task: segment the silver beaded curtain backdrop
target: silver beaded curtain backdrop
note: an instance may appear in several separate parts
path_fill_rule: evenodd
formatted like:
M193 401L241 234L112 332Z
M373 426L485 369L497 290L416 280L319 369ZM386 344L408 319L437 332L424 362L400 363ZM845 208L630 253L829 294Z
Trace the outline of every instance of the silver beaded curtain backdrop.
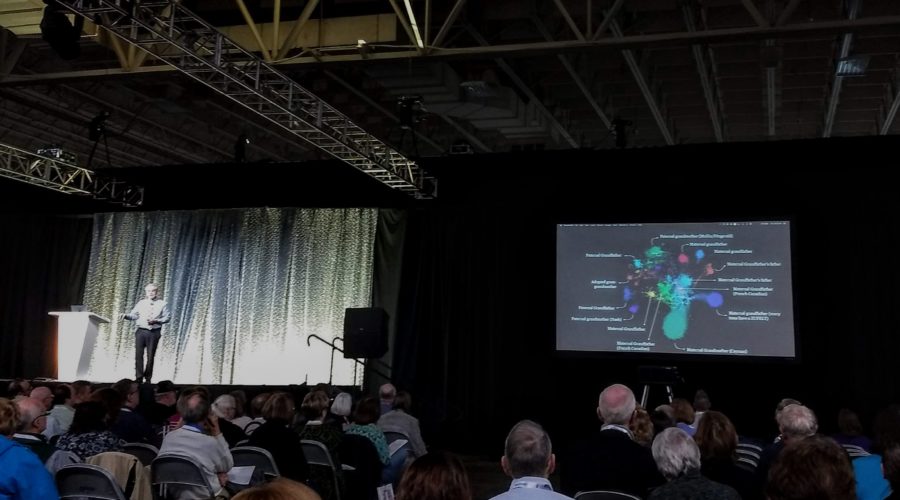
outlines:
M96 214L84 303L94 312L110 319L101 329L92 357L88 379L100 382L134 377L135 324L120 317L144 297L144 285L156 282L171 311L171 322L163 326L152 381L169 379L179 383L224 384L289 384L328 382L343 385L359 384L363 373L337 352L330 378L331 348L308 336L315 334L329 341L342 334L344 308L370 306L373 271L373 253L377 216L377 209L264 209Z

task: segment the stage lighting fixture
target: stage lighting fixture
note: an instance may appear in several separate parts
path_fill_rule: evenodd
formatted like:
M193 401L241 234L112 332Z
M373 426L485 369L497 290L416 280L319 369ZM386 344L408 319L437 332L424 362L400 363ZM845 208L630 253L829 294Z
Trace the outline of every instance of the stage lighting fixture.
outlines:
M71 60L77 58L80 54L79 40L83 29L84 18L76 15L74 24L70 22L63 9L55 0L44 0L45 6L40 26L42 37L63 60Z

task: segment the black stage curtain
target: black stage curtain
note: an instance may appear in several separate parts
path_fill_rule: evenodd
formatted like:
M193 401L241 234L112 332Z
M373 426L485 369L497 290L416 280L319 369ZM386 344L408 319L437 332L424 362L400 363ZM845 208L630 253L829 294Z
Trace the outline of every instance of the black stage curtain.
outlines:
M92 218L60 217L45 215L0 215L0 231L4 236L0 251L0 356L0 377L56 377L56 319L47 315L49 311L68 310L70 305L79 303L82 297L90 250Z
M396 383L413 391L415 407L434 444L497 455L510 425L523 418L533 418L544 424L561 443L575 441L597 422L595 411L600 390L612 382L631 385L640 399L639 365L659 365L651 359L630 357L564 356L555 353L555 223L560 222L627 222L671 220L749 220L790 218L793 229L795 306L801 358L797 361L707 360L677 362L686 381L675 388L676 396L692 399L695 390L702 387L711 395L713 408L727 413L742 434L769 438L775 434L774 407L782 397L796 397L816 411L823 432L835 432L837 411L844 406L858 410L866 423L885 405L900 401L900 384L893 372L900 349L896 317L900 268L891 257L900 235L895 197L861 179L857 183L833 177L811 203L798 203L797 193L806 188L802 179L766 191L767 204L738 209L736 200L751 200L760 195L759 186L732 187L731 205L711 214L695 207L665 214L616 212L616 197L592 207L465 207L413 211L408 225L394 370ZM650 408L663 402L663 388L651 388Z

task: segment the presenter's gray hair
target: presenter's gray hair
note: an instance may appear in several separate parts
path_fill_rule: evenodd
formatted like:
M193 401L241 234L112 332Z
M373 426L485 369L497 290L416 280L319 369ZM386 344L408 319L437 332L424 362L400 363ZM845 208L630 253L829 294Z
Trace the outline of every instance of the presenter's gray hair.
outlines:
M666 429L656 436L652 444L651 450L658 469L667 480L671 480L693 471L699 470L701 465L699 448L692 438L683 430L674 427Z

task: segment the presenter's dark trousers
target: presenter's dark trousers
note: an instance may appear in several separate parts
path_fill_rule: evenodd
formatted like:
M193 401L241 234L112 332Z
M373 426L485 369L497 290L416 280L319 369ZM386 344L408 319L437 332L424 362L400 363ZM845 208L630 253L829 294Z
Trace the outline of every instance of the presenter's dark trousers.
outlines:
M149 383L151 379L153 370L155 353L161 336L160 329L151 329L138 328L136 332L135 378L138 383L142 381ZM144 364L144 352L145 348L147 352L147 356L146 367Z

